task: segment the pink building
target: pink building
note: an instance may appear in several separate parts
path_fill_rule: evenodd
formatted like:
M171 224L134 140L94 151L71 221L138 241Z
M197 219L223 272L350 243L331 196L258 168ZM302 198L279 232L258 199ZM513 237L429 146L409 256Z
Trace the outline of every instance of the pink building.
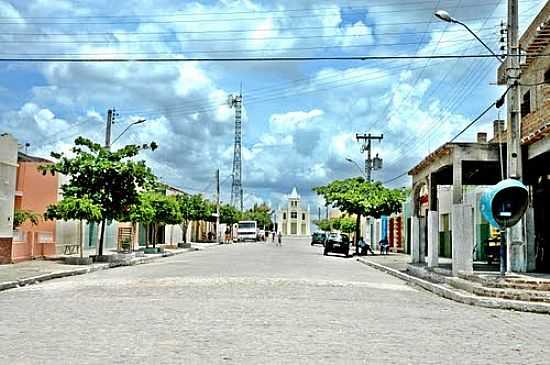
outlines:
M15 209L29 210L42 215L45 211L48 205L57 202L58 196L59 176L48 174L44 175L37 169L41 165L52 162L42 158L30 156L19 151L15 198ZM29 222L25 222L20 227L15 227L11 253L11 262L13 262L56 254L56 221L45 221L41 218L39 224L34 226Z

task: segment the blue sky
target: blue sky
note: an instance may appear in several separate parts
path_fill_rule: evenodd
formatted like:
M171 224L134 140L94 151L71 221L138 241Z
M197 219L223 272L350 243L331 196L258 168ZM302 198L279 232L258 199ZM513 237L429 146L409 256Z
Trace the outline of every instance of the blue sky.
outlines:
M363 164L355 133L384 133L384 140L374 148L384 160L384 170L374 172L376 179L387 180L407 170L461 129L503 91L494 85L497 63L495 59L462 59L454 60L423 60L286 63L281 62L201 63L73 63L0 63L0 132L11 132L22 144L30 142L30 153L46 156L52 151L67 150L78 134L102 142L106 110L115 107L120 114L113 128L115 136L131 122L144 117L148 121L129 130L120 143L144 143L155 139L161 148L145 156L162 180L182 188L212 196L215 169L222 169L222 200L229 200L233 133L233 111L224 104L228 94L237 92L242 81L244 101L243 148L243 180L246 206L264 200L276 207L295 185L314 210L320 202L310 189L334 179L358 175L357 168L344 160L348 156ZM238 57L297 56L478 54L486 52L462 27L439 22L431 15L435 9L445 9L476 31L492 47L498 51L499 25L506 15L506 0L474 0L214 1L135 0L127 1L0 0L0 57L31 57L38 55L65 57ZM520 23L523 30L546 1L520 0ZM496 111L490 113L460 139L473 140L476 131L491 132L491 121L497 118ZM393 186L408 185L408 176L393 182Z

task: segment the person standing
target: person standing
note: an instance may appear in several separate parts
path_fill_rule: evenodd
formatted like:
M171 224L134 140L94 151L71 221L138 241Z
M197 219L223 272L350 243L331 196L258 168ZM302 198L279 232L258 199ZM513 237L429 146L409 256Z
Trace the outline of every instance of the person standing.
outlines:
M278 246L282 246L282 234L279 230L277 237L277 244Z
M275 232L275 229L272 233L272 242L275 243L276 230Z

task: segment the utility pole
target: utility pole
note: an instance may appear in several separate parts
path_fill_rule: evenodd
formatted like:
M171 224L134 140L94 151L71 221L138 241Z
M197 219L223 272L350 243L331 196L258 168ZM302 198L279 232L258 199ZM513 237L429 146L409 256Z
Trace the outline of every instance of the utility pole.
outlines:
M508 90L507 99L507 177L522 181L521 131L521 92L519 84L520 72L520 51L518 39L518 0L508 0L507 42L506 77ZM524 222L522 218L514 227L508 229L506 234L507 256L507 272L511 272L516 265L512 265L513 251L513 243L523 244L525 242L523 232Z
M221 170L217 169L216 174L216 241L219 245L220 241L220 171Z
M320 222L321 218L321 207L318 207L318 219Z
M377 156L373 160L371 155L372 143L373 140L381 141L383 138L383 134L379 135L380 136L368 134L356 134L356 138L358 142L364 142L361 148L361 152L366 152L367 154L365 161L365 172L367 176L367 181L372 181L372 170L376 170L381 168L382 164L382 160Z
M235 108L235 128L234 147L233 170L233 178L231 194L231 205L234 207L240 207L241 212L243 209L243 196L241 175L242 173L242 158L241 154L242 144L242 129L241 124L242 102L242 83L241 86L241 90L238 96L229 95L228 100L228 105Z
M105 134L105 146L108 150L111 146L111 129L112 127L114 110L109 109L107 113L106 129Z
M364 134L360 135L361 134L356 133L356 140L363 143L361 147L361 152L366 152L365 165L365 172L367 176L367 181L370 182L372 181L372 170L377 170L382 168L382 159L378 157L378 154L373 160L371 155L372 149L372 141L375 140L381 141L383 138L383 134L379 135ZM359 255L359 247L358 245L360 233L360 229L361 215L357 214L356 222L355 243L356 251L356 255Z

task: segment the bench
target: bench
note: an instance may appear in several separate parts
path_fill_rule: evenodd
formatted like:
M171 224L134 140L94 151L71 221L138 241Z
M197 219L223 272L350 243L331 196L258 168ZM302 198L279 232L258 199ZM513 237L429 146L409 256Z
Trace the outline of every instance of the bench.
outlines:
M78 254L80 251L80 245L78 244L68 244L64 245L64 253L65 255Z

